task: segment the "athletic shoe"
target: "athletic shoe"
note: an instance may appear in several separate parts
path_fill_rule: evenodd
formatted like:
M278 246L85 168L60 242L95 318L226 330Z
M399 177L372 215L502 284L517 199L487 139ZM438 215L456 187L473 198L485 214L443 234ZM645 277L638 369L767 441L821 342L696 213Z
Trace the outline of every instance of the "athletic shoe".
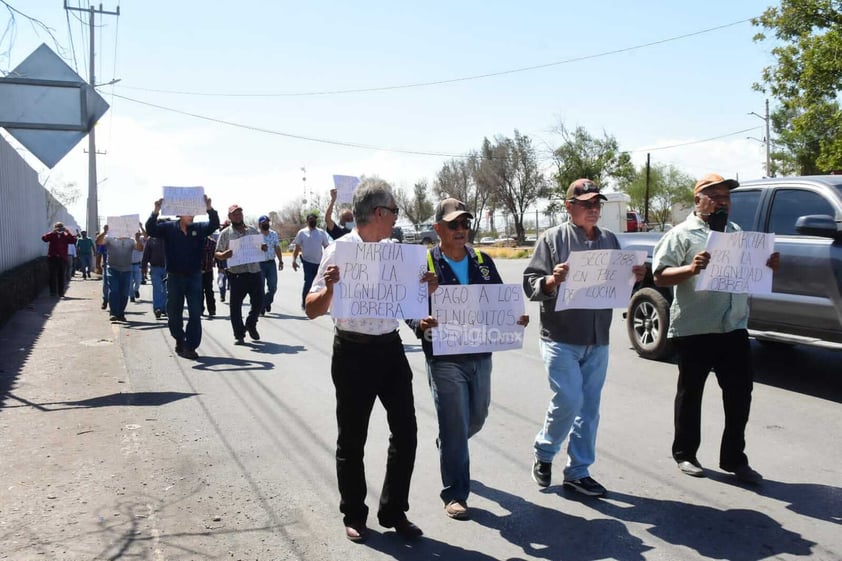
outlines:
M536 459L533 464L532 469L532 478L540 487L547 487L551 484L552 462L543 462Z
M451 518L459 520L464 520L469 518L469 512L468 507L465 501L452 500L445 507L446 515Z
M606 495L607 491L604 487L591 477L588 476L583 478L572 480L565 480L563 484L565 488L571 489L588 496L600 497Z

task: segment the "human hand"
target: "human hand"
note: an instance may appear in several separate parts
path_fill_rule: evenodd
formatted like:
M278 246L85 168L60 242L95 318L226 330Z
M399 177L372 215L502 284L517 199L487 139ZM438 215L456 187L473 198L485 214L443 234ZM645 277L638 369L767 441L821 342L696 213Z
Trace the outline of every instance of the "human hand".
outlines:
M423 332L427 330L438 326L438 320L431 316L426 316L428 317L422 318L419 322L419 326Z
M283 270L284 266L284 262L282 261L280 261L278 266L278 270L281 271Z
M516 323L525 327L528 326L529 320L529 316L525 314L519 317Z
M323 276L327 286L331 286L340 280L340 269L338 265L331 265L327 267Z
M332 188L330 191L330 198L331 202L335 202L337 197L337 190L336 188Z
M772 253L767 261L766 266L772 269L775 274L778 271L780 266L780 254L781 253L777 252Z
M632 267L632 273L634 274L636 282L641 282L644 278L646 273L646 269L645 265L636 265Z
M210 198L206 195L204 195L204 197L207 211L208 210L212 210L212 202Z
M702 270L706 268L710 260L710 255L707 251L703 251L696 254L693 259L689 266L691 271L693 275L698 275Z
M437 276L434 272L426 271L422 276L420 280L421 283L427 283L428 287L428 294L431 294L436 291L439 285Z
M561 283L565 281L569 272L569 266L567 262L555 265L553 269L552 276L556 285Z
M292 265L294 271L297 271L298 269L298 264L296 260L293 260Z
M160 213L161 207L163 202L163 198L160 198L154 202L154 211L152 211L156 214Z

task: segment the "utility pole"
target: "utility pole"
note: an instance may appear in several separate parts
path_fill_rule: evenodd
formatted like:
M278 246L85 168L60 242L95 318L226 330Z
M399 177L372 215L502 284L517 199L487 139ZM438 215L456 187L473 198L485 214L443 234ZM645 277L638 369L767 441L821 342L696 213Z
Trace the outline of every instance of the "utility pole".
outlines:
M765 135L762 141L765 147L765 173L766 177L772 177L771 168L771 147L770 124L769 102L768 97L765 101L765 116L762 116L753 111L747 114L756 116L765 122ZM747 137L754 140L758 140L758 139L751 137Z
M649 222L649 204L650 182L650 154L647 152L646 169L645 198L644 203L644 221L648 226Z
M86 223L89 234L93 235L99 231L98 201L96 159L95 123L90 123L88 155L88 181L87 218ZM88 9L69 6L64 0L64 9L70 11L89 12L89 32L90 58L89 84L92 88L96 88L95 77L95 14L120 16L119 5L114 12L103 10L101 3L98 9L91 5Z

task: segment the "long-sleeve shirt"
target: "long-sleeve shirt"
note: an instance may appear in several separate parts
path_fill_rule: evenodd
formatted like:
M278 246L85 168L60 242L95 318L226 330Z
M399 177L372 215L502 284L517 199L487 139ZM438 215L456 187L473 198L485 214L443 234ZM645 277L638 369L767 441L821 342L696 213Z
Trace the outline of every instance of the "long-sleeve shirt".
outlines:
M158 217L156 213L151 214L145 225L147 232L150 236L164 239L167 268L167 272L179 274L201 273L201 262L204 246L204 240L219 228L219 217L217 211L209 208L208 213L209 222L195 222L187 226L186 233L181 230L180 221L158 223Z
M154 267L166 267L166 259L164 241L160 238L150 237L145 245L143 254L142 263L143 266L150 265Z
M54 230L47 233L42 236L42 241L49 243L47 257L60 257L66 261L68 257L68 245L76 243L76 237L71 234L66 230L59 232Z

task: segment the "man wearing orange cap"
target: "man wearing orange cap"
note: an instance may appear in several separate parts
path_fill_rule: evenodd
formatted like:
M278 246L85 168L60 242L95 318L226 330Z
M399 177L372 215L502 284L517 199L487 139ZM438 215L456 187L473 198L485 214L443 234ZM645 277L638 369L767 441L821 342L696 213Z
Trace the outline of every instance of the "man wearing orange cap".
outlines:
M672 446L672 454L681 472L694 477L704 477L704 471L697 457L701 436L701 413L703 390L708 373L713 369L723 393L725 423L719 455L719 467L747 483L759 483L763 477L750 467L745 451L745 430L750 410L753 376L747 328L748 312L748 295L709 291L696 291L695 278L709 263L710 255L705 249L709 233L713 231L732 232L741 230L738 225L727 220L730 207L730 190L740 186L737 181L711 173L700 179L694 187L694 210L685 221L667 232L655 247L653 258L654 279L657 286L675 286L668 335L677 349L679 373L674 411L675 434ZM775 251L765 264L776 272L779 265L779 254Z

